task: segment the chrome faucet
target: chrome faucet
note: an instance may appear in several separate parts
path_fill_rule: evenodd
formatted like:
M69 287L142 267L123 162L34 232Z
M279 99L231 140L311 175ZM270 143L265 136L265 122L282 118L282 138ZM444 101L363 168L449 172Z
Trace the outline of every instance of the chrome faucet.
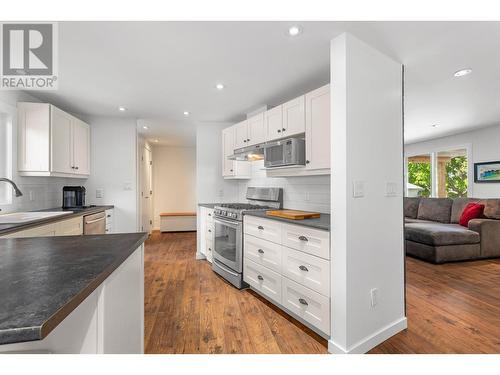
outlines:
M15 196L18 197L22 196L23 195L19 188L17 186L12 180L5 178L0 178L0 182L5 182L11 184L15 192Z

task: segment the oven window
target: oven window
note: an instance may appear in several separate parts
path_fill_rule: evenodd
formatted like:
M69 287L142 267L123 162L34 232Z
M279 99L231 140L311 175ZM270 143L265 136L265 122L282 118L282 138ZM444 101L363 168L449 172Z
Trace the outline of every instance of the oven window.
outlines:
M215 245L214 249L216 253L225 259L231 262L236 262L237 241L236 243L237 230L234 228L215 221Z

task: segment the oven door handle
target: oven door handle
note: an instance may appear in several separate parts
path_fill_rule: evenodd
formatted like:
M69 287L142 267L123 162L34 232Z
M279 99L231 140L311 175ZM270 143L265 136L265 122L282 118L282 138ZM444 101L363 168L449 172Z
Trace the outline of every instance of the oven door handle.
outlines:
M237 221L230 221L218 218L214 218L214 222L219 222L220 224L227 225L231 226L236 228L237 227L241 225L241 222Z
M238 277L239 275L239 274L230 269L216 259L214 259L215 263L217 266L218 267L232 275Z

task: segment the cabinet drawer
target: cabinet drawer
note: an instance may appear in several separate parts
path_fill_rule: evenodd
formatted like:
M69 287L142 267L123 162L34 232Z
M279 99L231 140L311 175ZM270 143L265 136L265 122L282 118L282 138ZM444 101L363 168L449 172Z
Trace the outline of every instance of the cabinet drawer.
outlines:
M206 230L205 234L208 241L209 240L213 241L214 237L215 230L214 225L214 224L207 223L206 226Z
M281 231L282 224L278 221L258 218L246 215L244 218L244 233L269 241L276 243L281 244L282 230Z
M329 296L330 290L330 261L282 246L282 274L290 279L299 283L317 292L326 296Z
M294 313L326 334L330 335L330 299L299 284L283 276L282 284L282 305Z
M281 303L281 285L282 279L281 275L265 267L253 262L246 257L244 260L244 280L254 288L274 302Z
M291 248L305 252L326 259L330 259L330 255L329 232L296 225L283 224L283 229L282 244Z
M281 245L260 239L247 234L244 235L244 256L254 262L267 267L277 272L281 272L281 251L282 253Z
M55 225L56 229L55 234L56 236L75 235L83 235L83 217L78 217L58 222Z
M205 208L205 218L207 223L213 224L214 209L209 208Z
M208 261L211 262L212 262L213 256L213 247L214 243L213 240L207 240L206 242L206 246L205 255Z

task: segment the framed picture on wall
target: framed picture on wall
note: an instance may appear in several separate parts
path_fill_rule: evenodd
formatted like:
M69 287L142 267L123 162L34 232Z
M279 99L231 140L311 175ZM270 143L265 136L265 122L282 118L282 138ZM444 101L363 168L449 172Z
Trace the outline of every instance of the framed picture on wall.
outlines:
M474 181L477 183L500 183L500 160L495 162L491 162L475 163L474 166Z

